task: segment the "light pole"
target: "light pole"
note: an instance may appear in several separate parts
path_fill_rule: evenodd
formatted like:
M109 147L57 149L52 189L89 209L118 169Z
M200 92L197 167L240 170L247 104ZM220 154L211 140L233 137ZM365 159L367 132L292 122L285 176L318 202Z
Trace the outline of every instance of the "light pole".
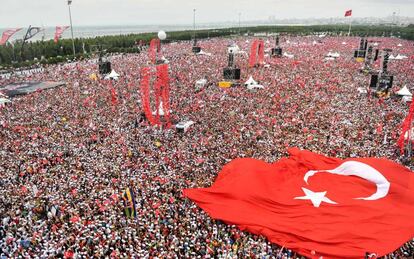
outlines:
M76 54L74 41L73 32L72 19L71 14L71 10L70 6L72 2L72 0L67 0L69 12L70 23L71 29L72 46L73 50L73 56L75 57Z
M195 33L196 29L196 23L195 25L196 19L196 9L193 9L193 38L195 42L195 37L196 31Z
M239 19L239 36L241 33L241 13L240 12L238 13Z

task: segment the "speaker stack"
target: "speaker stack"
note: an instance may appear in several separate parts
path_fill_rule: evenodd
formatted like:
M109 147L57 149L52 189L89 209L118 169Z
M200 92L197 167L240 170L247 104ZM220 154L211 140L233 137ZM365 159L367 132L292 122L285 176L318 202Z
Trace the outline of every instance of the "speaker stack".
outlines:
M223 78L226 80L240 80L241 76L241 72L240 68L234 68L228 67L223 69Z
M201 52L201 47L197 46L193 46L192 48L192 52L196 54Z
M281 57L282 55L282 49L279 45L279 36L277 36L276 39L276 47L271 49L271 56L274 57Z
M201 52L201 47L197 45L197 40L194 38L192 50L193 53L196 54Z
M355 57L358 62L363 62L365 59L367 52L367 48L368 42L365 38L361 38L360 43L359 49L355 50L354 53L354 59Z
M98 64L99 69L99 73L103 75L105 74L109 74L111 71L111 62L107 61L100 61Z

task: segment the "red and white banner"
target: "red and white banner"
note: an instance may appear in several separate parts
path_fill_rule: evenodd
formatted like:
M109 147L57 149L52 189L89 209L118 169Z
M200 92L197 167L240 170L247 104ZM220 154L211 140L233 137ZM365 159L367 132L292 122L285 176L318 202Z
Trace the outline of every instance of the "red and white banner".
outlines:
M293 250L309 258L350 259L362 259L367 253L373 258L387 255L414 237L414 224L412 212L414 211L414 173L404 167L390 160L375 158L355 158L345 159L331 158L308 151L293 148L288 150L290 156L271 163L249 158L238 158L224 166L211 187L196 189L184 189L182 194L192 200L212 217L255 234L267 237L269 241Z
M70 27L68 26L56 26L56 29L54 38L54 42L57 43L64 31Z
M251 48L249 59L249 66L252 67L256 65L260 65L264 63L264 41L262 40L255 40L252 45Z
M352 10L347 10L345 13L344 17L345 15L345 17L352 16Z
M21 30L23 28L15 28L13 29L9 29L3 32L2 37L0 41L0 45L5 45L5 44L11 36L12 36L17 32Z
M151 94L151 79L153 75L152 70L148 67L143 67L141 70L141 87L142 108L149 123L154 126L161 126L162 124L160 117L160 115L164 116L165 122L166 123L165 127L168 128L171 126L170 115L169 84L168 66L167 64L163 64L156 67L156 78L153 84L153 92L155 96L155 105L156 111L154 115L151 108L150 96ZM162 109L162 115L160 112Z
M161 49L161 41L158 39L153 39L150 41L149 56L149 57L152 63L156 63L157 53L160 53Z

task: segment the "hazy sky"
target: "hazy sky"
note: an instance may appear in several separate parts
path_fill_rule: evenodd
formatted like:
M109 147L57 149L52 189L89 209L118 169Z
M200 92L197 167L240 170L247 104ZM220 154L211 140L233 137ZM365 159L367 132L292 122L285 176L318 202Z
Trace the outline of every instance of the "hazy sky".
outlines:
M192 24L193 8L197 9L197 21L201 23L229 21L238 21L238 12L242 12L242 20L251 20L268 19L269 16L273 16L277 19L292 18L311 18L342 17L346 9L353 9L353 17L365 17L369 16L380 17L390 16L393 11L402 16L413 16L414 10L414 0L190 0L73 0L72 7L73 25L122 25L130 24L134 25L151 24ZM67 0L0 0L0 28L33 25L43 25L47 26L64 25L69 24L68 15Z

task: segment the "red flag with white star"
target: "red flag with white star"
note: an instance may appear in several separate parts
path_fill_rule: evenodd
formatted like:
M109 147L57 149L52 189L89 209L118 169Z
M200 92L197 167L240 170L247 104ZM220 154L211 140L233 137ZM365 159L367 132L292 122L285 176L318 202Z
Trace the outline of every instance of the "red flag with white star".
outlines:
M212 217L237 226L241 229L260 235L266 236L270 241L309 257L324 258L364 258L366 252L382 256L395 250L414 236L414 222L411 215L414 210L414 174L404 167L386 159L370 158L355 158L343 160L293 148L289 150L290 156L271 164L255 159L236 159L224 166L211 188L189 189L183 190L184 195L192 200Z

